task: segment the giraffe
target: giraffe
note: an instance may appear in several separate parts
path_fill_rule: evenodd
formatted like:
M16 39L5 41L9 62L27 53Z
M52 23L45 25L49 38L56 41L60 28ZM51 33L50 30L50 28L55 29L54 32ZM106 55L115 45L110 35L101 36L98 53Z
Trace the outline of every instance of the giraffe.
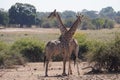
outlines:
M69 64L69 71L68 69L69 74L72 74L71 67L70 63L71 65L70 56L71 52L72 54L71 49L71 42L73 39L73 34L74 36L76 29L77 31L78 25L80 22L81 24L81 20L83 16L84 15L77 15L79 16L75 16L77 17L76 21L75 21L70 29L65 33L63 34L65 35L61 35L59 39L64 47L65 47L66 51L66 53L64 53L69 55L67 55ZM66 74L65 71L66 60L63 60L63 66L64 64L63 69L63 74Z
M56 40L52 40L47 43L45 49L45 54L44 61L44 65L46 68L45 72L45 76L48 76L47 71L48 73L48 66L49 62L53 55L54 56L55 56L59 54L62 54L63 57L64 55L63 59L66 60L68 55L64 53L66 52L63 51L67 51L64 49L66 49L63 45L61 41L58 39ZM75 50L73 50L76 46L76 50L78 50L79 50L79 47L75 45L77 44L70 44L70 46L74 46L74 48L71 48L71 51L73 51L74 55L75 53L76 55ZM65 73L62 75L67 75ZM46 63L46 67L45 65ZM77 43L77 42L76 41L76 43ZM76 51L77 52L79 51ZM65 56L66 56L66 57L65 58ZM64 65L63 64L63 66L64 66ZM64 69L64 68L63 67L63 69ZM79 75L79 72L78 73Z
M48 76L48 66L49 62L53 55L54 56L58 54L62 53L63 48L62 50L62 48L61 41L57 40L52 40L50 41L46 44L46 45L44 53L45 53L44 60L44 66L46 67L45 70L45 76Z
M69 64L69 68L68 72L71 73L70 69L71 70L70 61L69 57L70 59L70 54L68 53L71 53L72 49L70 48L71 44L71 40L72 38L67 40L64 36L62 37L58 40L48 42L45 48L45 54L44 61L44 65L46 62L46 67L45 76L48 76L47 71L48 73L48 66L50 58L57 53L62 53L64 55L63 60L63 71L62 75L65 76L66 76L66 71L65 73L66 67L66 62L68 57ZM78 21L81 20L81 18L81 17L76 17L79 18L80 18L79 20L77 18L75 22L74 24L73 24L71 28L73 27L74 27L78 28L75 26L79 26L75 24L78 24L80 22ZM57 45L56 48L57 49L54 49L54 47L55 45ZM71 29L69 30L73 31ZM75 28L74 31L75 33ZM56 50L57 51L53 51L55 50Z
M56 13L56 9L52 12L51 12L49 16L48 17L48 18L52 18L56 17L57 20L59 24L58 28L59 27L60 28L61 36L65 34L63 33L66 33L68 31L66 27L63 23L59 14L58 13L57 11ZM72 48L70 49L74 51L71 51L74 53L78 61L78 55L79 47L78 43L76 39L72 39L71 42L71 46L70 47ZM78 71L78 75L79 73L80 75L79 70L76 70ZM75 61L74 59L74 63L75 65ZM77 67L78 69L78 65L77 63ZM72 54L71 52L70 55Z

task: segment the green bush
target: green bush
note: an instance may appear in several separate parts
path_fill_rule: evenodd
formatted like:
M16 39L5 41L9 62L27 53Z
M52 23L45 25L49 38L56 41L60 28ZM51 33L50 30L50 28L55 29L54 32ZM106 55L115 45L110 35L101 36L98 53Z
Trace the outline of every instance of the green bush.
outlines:
M100 60L101 56L99 55L103 54L103 52L105 49L105 45L103 43L95 41L96 42L91 43L91 48L89 52L87 53L86 58L89 60L87 61L94 62L95 61L100 62L101 58Z
M75 40L76 38L79 44L80 44L86 41L86 34L84 33L77 32L74 36Z
M25 38L18 40L13 44L11 49L14 50L23 55L23 57L25 57L28 61L33 62L39 61L43 61L43 54L44 56L43 51L44 47L44 43L41 42L37 40L30 38Z
M24 65L25 64L25 60L22 56L22 55L15 53L11 52L13 51L6 51L8 50L0 52L0 68L10 68L15 66L13 65Z
M7 68L14 67L12 66L16 64L20 64L20 65L25 63L24 58L23 59L22 55L18 54L17 53L12 51L11 49L10 51L10 46L5 43L0 41L0 68Z
M86 35L83 33L76 33L74 37L76 39L77 39L79 46L79 50L78 57L83 60L85 60L85 55L89 50L89 46L90 48L91 41L88 41Z
M0 41L0 69L4 64L4 60L6 59L4 59L6 55L4 54L3 54L5 50L6 47L7 49L7 46L4 42Z
M5 49L7 45L2 41L0 41L0 51L4 50Z
M119 71L120 69L120 38L116 38L113 42L108 43L98 42L96 46L95 44L94 47L91 51L92 52L90 52L86 55L87 59L91 62L94 62L96 66L93 67L96 67L97 66L99 70L104 69L111 72L112 71Z

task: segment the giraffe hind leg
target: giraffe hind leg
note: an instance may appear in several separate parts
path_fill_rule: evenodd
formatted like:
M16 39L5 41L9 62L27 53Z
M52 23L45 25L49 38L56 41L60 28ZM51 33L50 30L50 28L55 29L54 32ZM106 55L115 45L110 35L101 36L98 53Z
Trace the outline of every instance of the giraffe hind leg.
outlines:
M48 67L49 61L46 61L46 66L45 77L49 76L48 75Z
M72 75L71 63L71 61L69 61L69 64L68 75Z

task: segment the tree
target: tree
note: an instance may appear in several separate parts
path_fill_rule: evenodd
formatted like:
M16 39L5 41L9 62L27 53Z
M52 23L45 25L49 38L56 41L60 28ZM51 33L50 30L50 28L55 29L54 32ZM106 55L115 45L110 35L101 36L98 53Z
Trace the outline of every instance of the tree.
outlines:
M92 11L94 10L89 11L85 9L84 10L83 9L81 13L87 16L92 19L98 18L98 14L97 13L99 12L95 11Z
M0 24L6 26L9 22L8 12L7 12L2 9L0 9Z
M13 24L20 24L20 27L23 27L23 25L32 26L30 25L35 24L36 12L36 10L34 6L29 4L16 3L15 5L11 6L10 10L9 8L9 13L10 23Z
M119 10L116 14L115 19L116 22L120 24L120 12Z
M96 29L109 28L110 29L114 27L114 21L110 19L102 18L96 18L98 19L93 19L92 22L96 27Z
M96 29L101 29L103 27L105 20L101 18L96 18L98 19L93 19L92 22L96 27Z
M65 19L64 20L65 25L70 28L74 22L75 20L72 16L71 18Z
M99 14L101 17L105 18L106 17L107 18L114 19L115 15L115 13L116 13L112 7L105 7L107 8L102 8L102 9Z
M72 17L72 18L76 18L76 13L72 11L64 11L62 14L62 18L68 19Z
M114 21L109 19L105 19L105 21L103 27L104 28L109 28L110 29L114 27Z
M61 13L61 18L62 16L63 22L64 24L69 27L72 26L72 25L76 18L76 13L72 11L65 11Z
M81 29L83 30L92 29L96 29L95 25L93 25L91 21L93 20L83 20L81 24Z

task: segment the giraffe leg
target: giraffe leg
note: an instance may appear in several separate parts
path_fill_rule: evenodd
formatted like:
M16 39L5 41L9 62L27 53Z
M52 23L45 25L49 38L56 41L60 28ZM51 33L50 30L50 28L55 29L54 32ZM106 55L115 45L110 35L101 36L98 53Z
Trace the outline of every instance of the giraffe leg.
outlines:
M48 67L49 61L47 61L46 64L45 76L46 78L48 75Z
M80 76L79 67L78 63L79 65L78 60L79 60L78 55L79 49L79 45L77 45L75 55L76 55L77 67L76 65L77 69L78 76L79 74Z
M65 73L66 63L66 58L64 58L63 63L63 71L62 75L65 76L67 76L66 71Z
M68 65L69 63L68 71L68 75L71 75L72 74L71 65L71 60L70 59L72 52L70 49L70 44L67 49L68 55Z
M71 63L71 60L70 63L70 74L72 75Z
M74 67L76 64L76 67L77 69L76 68L78 75L80 75L79 68L79 61L78 63L79 60L78 55L79 49L79 45L77 43L75 49L73 52L75 55L76 59L74 61Z
M77 71L78 75L80 75L78 63L77 61Z
M69 60L69 64L68 75L72 75L71 63L71 60Z

